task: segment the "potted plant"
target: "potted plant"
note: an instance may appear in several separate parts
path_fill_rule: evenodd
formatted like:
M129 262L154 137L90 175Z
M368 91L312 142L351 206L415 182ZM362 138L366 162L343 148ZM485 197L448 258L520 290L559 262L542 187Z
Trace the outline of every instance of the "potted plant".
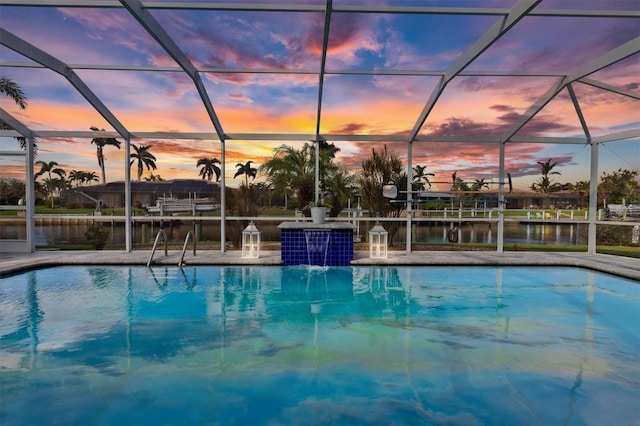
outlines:
M96 250L101 250L103 249L108 238L110 233L108 229L102 227L102 225L97 223L93 223L86 231L84 235L87 240L92 246Z
M324 204L323 200L319 200L317 203L312 201L307 205L310 210L312 221L315 224L320 224L324 223L327 211L329 207Z

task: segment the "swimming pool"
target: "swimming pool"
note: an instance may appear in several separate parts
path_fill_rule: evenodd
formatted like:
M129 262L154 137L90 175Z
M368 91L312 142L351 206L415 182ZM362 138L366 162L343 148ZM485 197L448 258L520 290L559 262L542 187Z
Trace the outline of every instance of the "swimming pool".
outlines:
M95 267L43 268L0 279L0 421L1 425L140 424L302 424L572 424L631 424L639 418L640 378L640 283L577 268L469 267L214 267Z

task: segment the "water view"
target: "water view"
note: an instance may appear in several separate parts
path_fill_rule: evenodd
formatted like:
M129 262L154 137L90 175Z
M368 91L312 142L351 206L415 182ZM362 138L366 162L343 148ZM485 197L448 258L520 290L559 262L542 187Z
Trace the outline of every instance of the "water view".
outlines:
M526 244L559 244L563 245L586 244L586 224L553 224L505 222L505 243ZM67 244L86 244L84 233L88 225L82 222L66 221L53 222L36 226L36 246ZM494 245L497 241L497 223L469 223L457 224L458 243L489 243ZM414 223L412 237L413 243L425 243L429 244L448 243L447 235L449 223L420 222ZM163 228L171 241L182 242L188 231L195 230L191 220L175 220L163 223ZM161 225L157 222L153 224L144 224L136 223L133 228L133 243L151 243ZM199 241L220 242L220 226L218 222L202 222L195 229ZM276 226L281 222L256 222L261 234L262 241L280 241L280 231ZM27 235L24 226L12 225L3 225L0 229L0 238L24 239ZM111 230L110 242L125 242L124 223L107 223L103 225ZM405 240L405 227L401 226L394 244L403 244ZM365 242L367 232L366 223L361 223L360 234Z

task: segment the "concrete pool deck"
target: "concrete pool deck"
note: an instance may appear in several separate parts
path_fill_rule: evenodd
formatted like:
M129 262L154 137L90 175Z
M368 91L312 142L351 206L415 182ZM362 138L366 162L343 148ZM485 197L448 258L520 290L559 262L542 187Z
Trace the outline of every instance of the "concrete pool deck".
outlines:
M562 252L517 252L451 251L416 251L409 253L402 251L390 251L388 259L369 259L369 251L356 251L352 265L452 265L468 265L537 266L562 266L581 267L640 281L640 259L611 255ZM146 265L151 251L67 251L44 250L26 254L0 254L0 276L36 268L66 265ZM259 259L243 259L239 251L224 252L201 250L194 256L189 250L185 255L185 265L281 265L280 251L261 251ZM169 250L167 257L161 250L156 252L152 265L177 265L181 254L181 250Z

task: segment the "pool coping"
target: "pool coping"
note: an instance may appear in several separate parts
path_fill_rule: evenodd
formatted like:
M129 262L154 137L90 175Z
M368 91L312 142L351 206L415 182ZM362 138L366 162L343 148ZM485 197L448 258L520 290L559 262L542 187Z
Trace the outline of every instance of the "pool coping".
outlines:
M351 265L442 266L469 266L473 265L496 266L565 266L585 268L619 276L640 282L640 260L633 258L612 255L564 252L509 252L461 251L416 251L409 253L402 251L391 251L387 259L369 259L369 251L356 251ZM0 277L28 270L54 266L73 265L146 265L149 255L149 251L79 251L39 250L34 253L20 254L0 254ZM259 259L243 259L239 251L224 252L203 250L198 252L196 256L188 252L184 259L186 265L282 265L280 251L262 251ZM152 265L177 265L181 255L181 250L170 250L166 257L160 251L155 254Z

